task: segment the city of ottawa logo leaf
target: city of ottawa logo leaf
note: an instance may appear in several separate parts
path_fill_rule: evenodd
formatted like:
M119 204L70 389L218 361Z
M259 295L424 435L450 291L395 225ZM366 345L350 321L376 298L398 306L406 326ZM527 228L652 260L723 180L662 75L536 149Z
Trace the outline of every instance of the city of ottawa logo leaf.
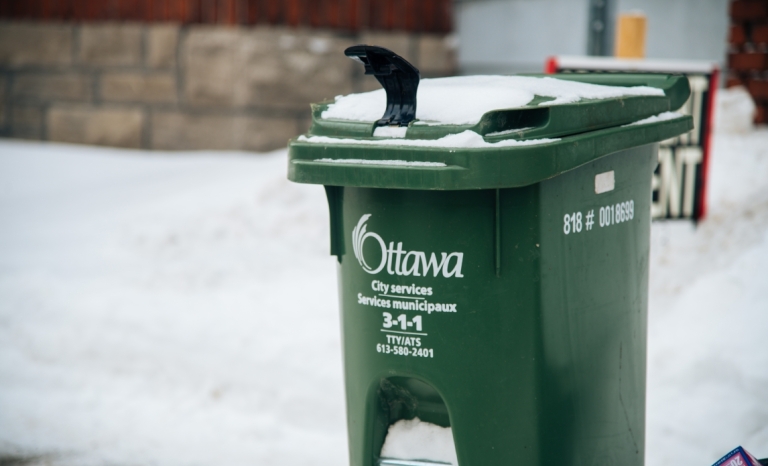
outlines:
M367 223L373 214L363 214L352 231L352 244L354 255L362 269L369 274L377 274L385 270L390 275L415 276L437 276L462 278L463 252L441 252L439 257L433 252L427 258L427 253L420 251L408 251L403 249L403 242L398 242L396 248L394 242L389 242L389 248L380 235L372 231L368 231ZM373 239L379 246L381 253L381 261L373 267L365 260L363 248L367 239Z
M366 221L370 218L372 214L364 214L358 222L357 226L353 228L352 234L353 252L361 267L368 273L377 273L382 270L386 263L386 254L382 254L382 262L376 270L372 269L365 261L362 250L364 241L369 237L372 237L377 240L382 245L382 249L386 251L386 246L380 236L375 233L366 233L367 227Z

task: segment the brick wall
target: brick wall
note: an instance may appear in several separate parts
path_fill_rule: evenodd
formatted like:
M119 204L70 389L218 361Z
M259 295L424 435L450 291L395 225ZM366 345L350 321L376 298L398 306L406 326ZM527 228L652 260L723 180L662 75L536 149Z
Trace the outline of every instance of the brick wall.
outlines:
M0 135L7 137L164 150L207 149L268 150L284 146L289 138L306 130L309 122L309 103L332 98L336 95L380 87L373 77L362 75L362 66L343 56L343 49L357 43L377 44L392 49L416 65L425 77L451 75L454 69L453 54L445 35L398 32L361 32L355 34L271 26L242 27L215 25L182 25L167 23L40 23L0 22Z
M746 87L754 99L757 107L756 123L768 123L768 0L736 0L731 2L730 7L731 24L729 38L730 49L728 58L729 74L727 82L728 87L742 85Z
M450 33L453 27L452 0L139 0L0 0L0 19L48 21L62 21L83 22L106 21L171 22L186 24L198 23L207 24L253 25L262 24L332 29L354 32L366 30L408 31L414 33Z

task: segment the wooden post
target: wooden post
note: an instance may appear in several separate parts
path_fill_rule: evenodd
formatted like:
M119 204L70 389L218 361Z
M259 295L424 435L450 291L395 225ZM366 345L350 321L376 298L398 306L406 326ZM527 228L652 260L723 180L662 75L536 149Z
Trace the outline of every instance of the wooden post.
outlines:
M634 12L630 13L623 13L619 15L616 33L616 39L615 56L619 58L645 58L645 49L647 22L646 16L640 12Z

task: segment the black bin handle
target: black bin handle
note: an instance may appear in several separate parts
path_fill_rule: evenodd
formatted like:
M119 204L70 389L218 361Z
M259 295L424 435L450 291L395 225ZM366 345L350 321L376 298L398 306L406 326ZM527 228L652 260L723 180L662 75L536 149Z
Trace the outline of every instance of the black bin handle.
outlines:
M364 64L366 75L372 75L378 80L385 90L387 98L387 104L385 112L382 118L376 122L376 126L406 126L415 119L416 109L416 96L420 78L419 70L399 55L383 47L364 45L356 45L345 49L345 55Z

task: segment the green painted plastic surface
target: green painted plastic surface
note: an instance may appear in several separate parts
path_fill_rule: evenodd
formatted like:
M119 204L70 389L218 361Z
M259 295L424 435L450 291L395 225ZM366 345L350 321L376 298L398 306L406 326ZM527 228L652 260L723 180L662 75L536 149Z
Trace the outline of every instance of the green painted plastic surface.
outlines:
M658 151L655 142L690 130L690 119L684 118L645 125L608 127L563 138L558 144L486 150L347 147L291 142L289 177L295 181L325 183L331 214L331 252L338 257L338 268L350 457L351 466L376 466L388 427L397 420L417 418L452 428L460 466L515 465L540 466L601 464L643 466L644 436L647 299L651 188L650 182ZM450 162L444 169L313 164L316 157L393 159L393 155ZM599 182L613 178L615 186Z
M590 464L643 465L646 321L650 211L650 181L656 148L648 145L607 156L556 178L527 187L496 190L450 191L389 190L372 188L343 188L340 218L344 254L339 269L344 358L351 466L374 466L388 426L400 418L414 418L452 427L460 465L575 465ZM362 217L369 214L366 231L380 236L388 249L422 252L440 261L443 253L462 253L461 276L444 277L456 268L456 257L434 277L432 266L425 277L422 262L417 275L398 275L396 255L378 274L367 273L355 257L352 232ZM633 219L600 227L600 207L613 206L629 202L633 204ZM376 237L365 238L360 255L374 271L381 262L381 248ZM394 303L420 302L455 305L455 313L394 309ZM594 191L594 175L614 170L616 190L598 195ZM564 215L581 212L581 231L564 234ZM394 285L416 286L432 292L426 296L391 291ZM402 314L406 318L385 329L385 311L395 320ZM361 303L362 298L378 298L382 307ZM404 268L413 269L413 254ZM591 211L593 223L587 227L587 216ZM384 293L378 283L391 285ZM420 330L414 320L421 317Z

